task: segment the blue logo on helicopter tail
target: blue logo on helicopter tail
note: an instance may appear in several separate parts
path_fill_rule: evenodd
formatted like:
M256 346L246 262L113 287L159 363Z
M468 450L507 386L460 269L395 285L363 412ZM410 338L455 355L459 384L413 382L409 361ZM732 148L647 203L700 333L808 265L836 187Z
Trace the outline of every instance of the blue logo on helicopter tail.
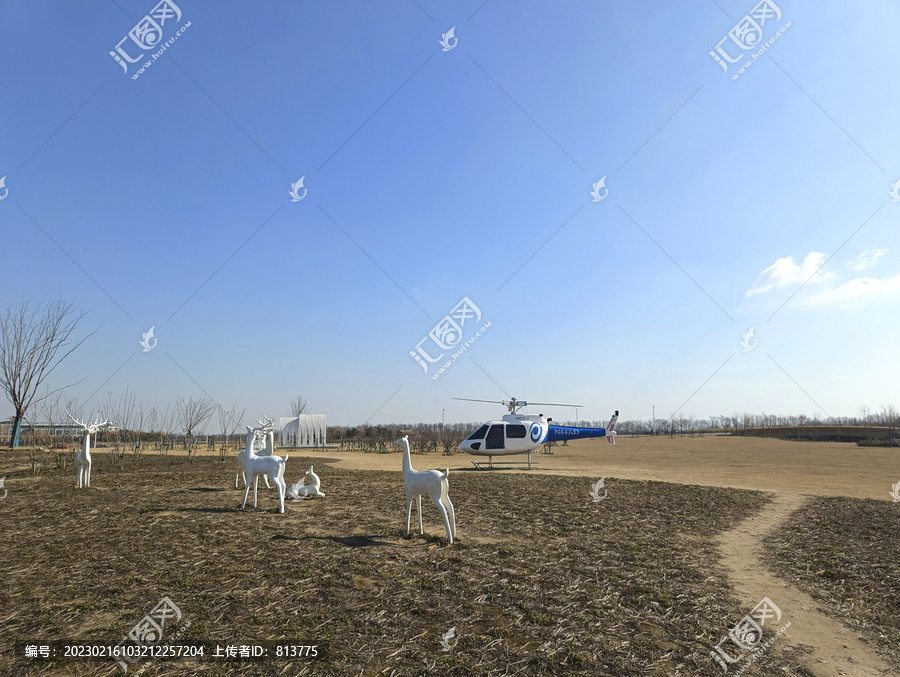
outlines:
M531 440L536 443L540 441L542 433L541 427L539 423L532 423L530 434Z

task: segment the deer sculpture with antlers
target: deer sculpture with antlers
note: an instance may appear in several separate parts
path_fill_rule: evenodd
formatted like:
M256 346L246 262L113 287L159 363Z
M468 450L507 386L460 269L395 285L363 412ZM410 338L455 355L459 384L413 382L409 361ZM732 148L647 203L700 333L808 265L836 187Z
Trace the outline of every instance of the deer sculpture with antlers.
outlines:
M76 419L66 410L66 413L72 421L84 431L83 443L82 450L77 453L75 461L77 476L76 488L90 487L91 470L92 462L90 451L91 445L91 435L96 433L99 429L104 428L109 424L108 419L100 424L99 418L90 424L85 423Z
M254 440L254 446L256 443L256 438L262 433L267 432L265 445L258 454L260 456L272 456L274 453L274 440L273 421L268 419L264 422L257 419L257 422L260 427L257 431ZM239 480L242 476L245 485L247 484L246 465L247 452L246 449L236 456L237 468L235 479L235 488L239 489ZM267 475L262 475L267 488L271 488Z
M245 466L247 478L244 497L241 507L242 510L246 505L251 481L254 486L254 500L253 507L257 507L257 494L258 476L265 475L271 479L278 491L279 501L279 512L284 513L284 502L286 490L286 484L284 478L285 464L288 458L288 454L284 458L274 455L262 456L255 453L253 446L255 438L262 430L267 434L271 432L272 420L264 416L266 423L258 422L263 426L257 430L247 425L247 433Z

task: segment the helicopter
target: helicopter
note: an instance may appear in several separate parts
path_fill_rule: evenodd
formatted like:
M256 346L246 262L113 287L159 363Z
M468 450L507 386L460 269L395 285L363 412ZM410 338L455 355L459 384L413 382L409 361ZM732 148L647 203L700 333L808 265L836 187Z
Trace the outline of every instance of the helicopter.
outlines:
M457 446L459 450L475 456L488 456L488 469L494 469L493 457L528 453L528 469L532 468L532 452L548 442L576 439L605 437L610 444L615 444L615 427L619 413L617 409L606 428L586 428L552 425L552 418L545 418L543 414L531 415L517 413L522 408L530 405L544 406L580 407L580 405L528 402L514 397L509 400L485 400L466 398L452 398L459 400L494 403L506 406L509 413L503 416L501 420L491 420L486 422ZM473 465L479 469L484 469L480 462L473 460Z

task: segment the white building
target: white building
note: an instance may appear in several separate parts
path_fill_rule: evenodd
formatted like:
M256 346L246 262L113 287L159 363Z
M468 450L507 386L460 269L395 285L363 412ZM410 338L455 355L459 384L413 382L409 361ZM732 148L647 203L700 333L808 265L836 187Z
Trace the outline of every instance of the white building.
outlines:
M324 447L326 443L326 414L303 414L298 417L280 417L278 421L278 432L280 436L280 447Z

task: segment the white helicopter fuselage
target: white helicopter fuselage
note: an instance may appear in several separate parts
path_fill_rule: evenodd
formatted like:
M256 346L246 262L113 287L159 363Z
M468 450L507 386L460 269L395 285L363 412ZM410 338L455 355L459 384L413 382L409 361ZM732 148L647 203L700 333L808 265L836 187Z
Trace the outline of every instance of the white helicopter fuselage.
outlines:
M502 456L526 453L541 448L548 436L549 422L542 415L506 414L499 420L488 421L459 445L459 450L477 456Z

